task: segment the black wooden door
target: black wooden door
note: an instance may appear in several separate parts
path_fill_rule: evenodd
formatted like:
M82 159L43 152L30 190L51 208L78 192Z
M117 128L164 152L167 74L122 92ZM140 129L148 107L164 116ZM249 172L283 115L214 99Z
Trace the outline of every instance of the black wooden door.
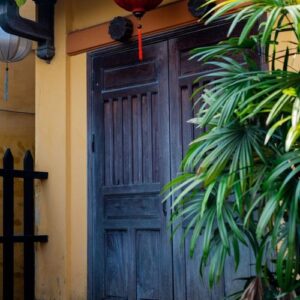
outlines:
M161 189L170 179L169 145L169 106L168 83L167 42L144 47L144 63L137 62L136 51L129 51L101 57L96 61L94 71L99 74L99 91L96 95L96 99L101 105L96 123L102 128L101 135L96 137L100 144L102 154L100 158L100 188L97 197L100 218L98 235L99 259L99 294L95 295L95 299L112 299L145 300L172 299L172 263L171 246L167 232L168 208L162 205L160 193Z
M91 110L91 139L92 149L90 153L91 199L90 212L91 224L89 233L90 263L90 299L122 300L199 300L203 299L220 300L238 289L238 282L233 280L233 263L229 260L225 276L219 285L211 291L208 287L207 280L199 280L199 258L190 259L188 255L189 239L182 247L181 242L180 229L172 242L167 227L169 217L169 207L161 204L160 192L163 185L178 173L179 164L190 142L200 131L186 122L193 116L193 102L190 98L194 89L204 82L193 83L196 78L206 70L203 64L188 61L190 50L198 46L212 44L226 38L226 30L221 26L188 34L182 34L177 38L168 37L162 42L157 42L144 47L144 62L138 63L136 50L119 51L100 53L92 57L93 83ZM249 275L251 258L249 251L245 249L240 272L241 277Z
M170 125L171 123L170 136L171 175L173 179L178 173L178 169L181 161L188 148L190 141L196 137L203 129L196 128L186 121L194 117L194 113L201 104L196 102L195 99L191 99L193 92L206 81L205 74L211 66L206 65L189 59L191 50L197 47L215 44L220 41L226 39L227 28L223 26L217 26L169 40L169 78L171 110L170 113ZM186 228L185 223L177 232L173 239L173 269L174 299L179 300L220 300L242 289L244 282L234 279L250 276L251 256L249 249L245 248L241 245L243 256L239 270L235 272L233 259L229 259L227 263L224 275L219 285L212 289L209 288L208 282L207 278L200 279L199 270L200 262L199 255L201 252L201 238L194 256L192 260L189 255L189 244L192 233L189 235L182 246L182 234ZM234 58L242 63L242 56L237 56ZM199 77L204 78L200 81L194 81Z

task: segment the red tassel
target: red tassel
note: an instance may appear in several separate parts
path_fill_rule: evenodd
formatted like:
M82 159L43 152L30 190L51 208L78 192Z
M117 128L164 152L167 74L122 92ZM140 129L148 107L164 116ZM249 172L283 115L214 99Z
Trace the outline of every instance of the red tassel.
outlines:
M143 48L142 33L142 27L143 26L139 25L138 30L138 44L139 60L142 61L143 61Z

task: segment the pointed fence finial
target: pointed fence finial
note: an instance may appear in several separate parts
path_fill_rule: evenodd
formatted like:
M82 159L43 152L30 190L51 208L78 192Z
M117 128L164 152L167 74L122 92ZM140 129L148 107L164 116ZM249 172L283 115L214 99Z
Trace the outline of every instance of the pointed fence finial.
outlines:
M9 169L13 169L14 161L14 160L11 150L8 148L5 152L3 159L3 167Z
M30 151L26 151L23 162L24 168L26 170L33 170L34 168L34 160L32 155Z

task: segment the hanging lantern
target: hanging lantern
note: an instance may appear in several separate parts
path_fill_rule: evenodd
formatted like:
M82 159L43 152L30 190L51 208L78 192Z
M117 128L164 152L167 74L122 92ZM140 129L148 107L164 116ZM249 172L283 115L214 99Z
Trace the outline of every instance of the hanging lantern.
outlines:
M132 12L135 17L140 20L144 15L147 11L154 9L164 0L115 0L115 1L119 6L128 11ZM139 56L139 60L142 61L143 60L142 39L142 25L138 24L137 28L138 34L138 40Z
M8 99L8 70L9 72L8 64L10 63L17 62L23 59L28 55L32 48L32 41L6 32L0 27L0 61L6 63L5 77L4 90L4 100L7 101Z

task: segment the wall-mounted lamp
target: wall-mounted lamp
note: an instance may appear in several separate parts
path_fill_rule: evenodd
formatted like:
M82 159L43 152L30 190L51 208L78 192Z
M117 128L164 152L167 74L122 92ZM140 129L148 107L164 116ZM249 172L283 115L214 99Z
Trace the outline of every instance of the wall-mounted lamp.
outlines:
M38 42L37 55L39 58L50 62L55 55L54 38L54 16L56 0L34 0L36 7L36 21L34 21L20 17L19 8L14 0L0 0L0 27L6 32Z
M110 23L109 29L109 33L112 39L116 41L125 42L129 41L132 36L133 32L133 24L131 20L127 18L118 16L120 17L115 17Z
M17 62L25 58L30 52L32 48L32 41L28 39L17 36L6 32L0 27L0 61L6 64L5 72L4 89L4 94L3 98L6 102L8 99L8 84L9 64L12 63Z

